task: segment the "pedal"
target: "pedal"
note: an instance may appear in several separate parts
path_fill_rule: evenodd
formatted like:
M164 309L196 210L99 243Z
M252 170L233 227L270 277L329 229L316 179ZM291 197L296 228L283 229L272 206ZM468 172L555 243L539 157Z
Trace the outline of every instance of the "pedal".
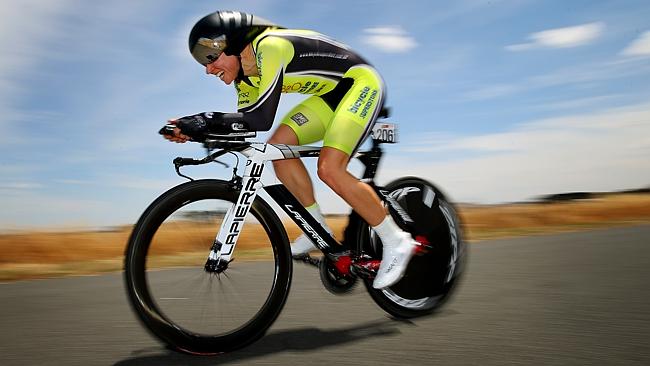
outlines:
M354 261L354 262L351 266L354 274L360 277L370 279L374 279L380 266L381 260L375 259L369 257Z
M351 268L352 260L351 253L348 249L347 251L343 251L335 253L330 253L325 256L329 259L331 263L336 269L339 274L345 276L351 276Z
M306 254L300 254L293 256L292 257L293 260L314 266L318 266L320 262L320 259L311 257L309 254L305 253Z
M425 236L419 235L414 238L415 240L418 244L414 249L414 253L412 253L416 256L420 256L424 255L428 253L430 249L433 249L433 247Z

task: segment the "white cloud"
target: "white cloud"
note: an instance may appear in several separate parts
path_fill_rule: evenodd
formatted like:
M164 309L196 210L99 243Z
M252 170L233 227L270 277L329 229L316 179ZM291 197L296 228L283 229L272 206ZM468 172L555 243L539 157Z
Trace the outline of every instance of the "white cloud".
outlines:
M407 52L418 46L417 42L404 30L401 27L391 26L380 27L364 29L363 42L384 52L399 53Z
M646 31L640 35L640 36L624 49L621 53L624 56L650 56L650 31Z
M586 24L568 27L552 29L534 33L528 36L530 42L521 44L510 45L505 47L508 51L521 51L539 48L570 48L585 45L591 43L601 36L605 27L604 23L600 22L594 22Z
M488 203L526 200L545 194L572 191L604 191L644 187L650 185L650 172L647 168L650 151L650 104L643 104L613 109L589 114L569 116L526 123L509 131L444 140L438 139L435 145L429 138L417 137L421 140L407 142L422 156L439 157L431 163L431 158L416 159L402 160L390 157L382 166L382 177L396 177L408 175L419 175L438 183L458 201ZM442 157L457 157L450 160Z

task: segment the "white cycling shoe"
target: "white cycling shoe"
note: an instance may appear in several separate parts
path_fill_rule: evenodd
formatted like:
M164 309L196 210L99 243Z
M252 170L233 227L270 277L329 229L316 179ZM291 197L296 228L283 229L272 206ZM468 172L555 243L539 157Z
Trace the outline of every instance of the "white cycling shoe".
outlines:
M292 257L294 256L306 254L313 250L317 249L313 243L305 234L301 234L291 245L291 253Z
M392 245L384 245L382 259L379 269L373 283L373 288L377 289L381 289L392 286L402 278L410 260L414 254L415 248L418 244L408 233L403 233L401 240L397 243Z

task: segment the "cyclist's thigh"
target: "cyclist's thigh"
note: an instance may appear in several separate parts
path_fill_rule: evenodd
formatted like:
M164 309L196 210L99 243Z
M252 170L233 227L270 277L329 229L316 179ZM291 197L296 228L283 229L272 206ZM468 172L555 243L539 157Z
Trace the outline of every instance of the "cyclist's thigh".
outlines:
M368 136L383 104L384 92L384 86L383 81L377 72L371 67L367 65L359 65L350 69L344 76L354 80L353 85L343 98L334 112L333 119L325 133L323 145L341 150L351 156Z
M317 96L311 96L293 108L282 120L281 124L289 127L294 131L298 139L298 144L303 145L313 143L322 140L328 125L332 117L333 112L323 99Z
M268 143L276 144L298 145L298 138L296 134L293 129L286 125L281 124L274 132L270 139L269 137Z

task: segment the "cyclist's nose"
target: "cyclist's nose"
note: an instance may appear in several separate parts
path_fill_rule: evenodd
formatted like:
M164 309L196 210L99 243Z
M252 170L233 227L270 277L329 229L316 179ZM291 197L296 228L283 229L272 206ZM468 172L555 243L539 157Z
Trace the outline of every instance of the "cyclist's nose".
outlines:
M206 65L206 74L212 74L215 70L214 71L215 67L214 63L216 62L212 62L212 63Z

